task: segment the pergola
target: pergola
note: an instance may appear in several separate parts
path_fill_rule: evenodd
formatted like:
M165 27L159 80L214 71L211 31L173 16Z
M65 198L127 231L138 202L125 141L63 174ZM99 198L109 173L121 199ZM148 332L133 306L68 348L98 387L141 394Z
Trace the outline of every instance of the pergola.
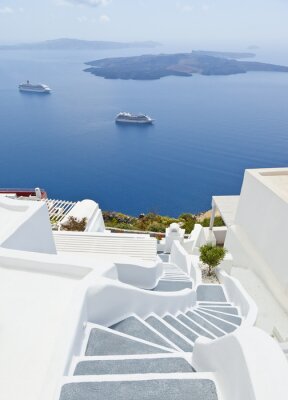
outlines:
M212 196L212 212L210 221L210 225L209 229L212 230L213 228L216 211L217 210L218 210L226 226L228 227L234 224L237 209L240 196Z

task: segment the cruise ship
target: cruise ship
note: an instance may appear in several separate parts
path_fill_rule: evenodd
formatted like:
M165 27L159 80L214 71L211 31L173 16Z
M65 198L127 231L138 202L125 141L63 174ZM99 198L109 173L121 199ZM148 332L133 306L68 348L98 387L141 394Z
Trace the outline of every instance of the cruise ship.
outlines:
M47 85L43 84L31 84L29 80L27 80L27 82L19 85L19 90L25 92L29 92L46 93L50 93L51 91L51 90Z
M154 120L150 117L146 115L142 114L133 115L133 114L125 112L121 112L116 116L115 121L118 123L125 123L144 124L149 124L153 123Z

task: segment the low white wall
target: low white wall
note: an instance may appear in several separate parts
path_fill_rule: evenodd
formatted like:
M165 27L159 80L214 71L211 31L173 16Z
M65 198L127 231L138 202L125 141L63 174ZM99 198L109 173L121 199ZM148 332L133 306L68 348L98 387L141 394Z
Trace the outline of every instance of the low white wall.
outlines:
M230 334L213 341L203 337L198 338L194 346L192 364L197 371L209 371L217 373L217 380L223 396L224 400L287 400L288 392L288 364L282 351L277 343L269 336L261 330L257 328L240 328Z
M85 230L87 232L104 232L105 230L105 225L101 209L98 209L88 223Z
M256 304L246 291L242 286L238 280L228 275L227 273L220 269L217 269L217 274L218 278L225 288L225 290L229 300L233 303L239 308L244 319L242 323L242 326L252 327L256 322L258 309Z
M152 311L160 316L168 312L174 314L180 311L184 312L189 308L196 304L196 292L187 289L177 292L153 292L140 289L119 282L101 278L97 284L89 288L87 294L87 310L88 320L105 326L109 326L120 321L130 315L134 313L145 319Z
M199 265L199 256L195 255L190 255L191 263L190 277L193 279L194 287L200 285L202 282L202 274L201 269Z
M199 257L195 255L189 255L184 246L177 241L174 241L171 253L169 257L169 262L175 264L180 268L192 278L194 287L202 283L202 275L201 270L199 266Z
M191 263L188 254L183 247L179 242L180 241L174 241L172 246L171 253L169 257L169 262L175 264L180 268L187 274L190 275Z
M114 262L117 268L119 281L128 284L144 289L151 289L155 288L159 280L163 273L163 265L161 262L151 263L144 263L141 260L137 261L131 260L131 263L126 263Z

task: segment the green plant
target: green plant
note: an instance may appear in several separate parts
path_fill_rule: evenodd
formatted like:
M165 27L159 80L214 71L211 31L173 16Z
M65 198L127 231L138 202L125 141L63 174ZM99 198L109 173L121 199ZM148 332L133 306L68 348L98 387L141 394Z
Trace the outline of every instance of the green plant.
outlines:
M186 213L179 215L179 219L182 223L183 220L183 223L181 227L183 229L185 229L185 233L191 233L191 232L194 228L195 224L197 221L197 219L195 215L187 213Z
M221 216L216 216L214 220L214 222L213 226L223 226L225 225L223 219L222 220ZM210 218L206 218L201 222L199 223L204 227L209 227L210 225Z
M148 230L146 231L157 232L165 232L165 226L159 222L155 221L153 222L152 222L148 224L146 229Z
M78 219L72 216L71 216L67 219L69 220L65 223L61 224L62 229L66 231L84 231L86 227L87 223L87 219L86 218Z
M221 247L214 246L211 244L207 244L200 247L200 259L204 264L208 265L208 275L211 276L212 272L220 263L224 258L227 251L225 248Z

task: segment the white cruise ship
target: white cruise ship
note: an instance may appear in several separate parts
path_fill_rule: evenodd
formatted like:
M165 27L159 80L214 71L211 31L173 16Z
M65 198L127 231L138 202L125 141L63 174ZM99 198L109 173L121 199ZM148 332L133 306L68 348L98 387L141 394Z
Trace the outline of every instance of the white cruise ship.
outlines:
M144 124L149 124L153 123L154 120L150 117L146 115L142 114L139 114L135 115L125 112L121 112L116 116L115 121L118 123L125 123Z
M50 93L51 91L51 90L47 85L43 84L31 84L28 79L27 82L19 85L19 90L22 91L29 92L46 93Z

